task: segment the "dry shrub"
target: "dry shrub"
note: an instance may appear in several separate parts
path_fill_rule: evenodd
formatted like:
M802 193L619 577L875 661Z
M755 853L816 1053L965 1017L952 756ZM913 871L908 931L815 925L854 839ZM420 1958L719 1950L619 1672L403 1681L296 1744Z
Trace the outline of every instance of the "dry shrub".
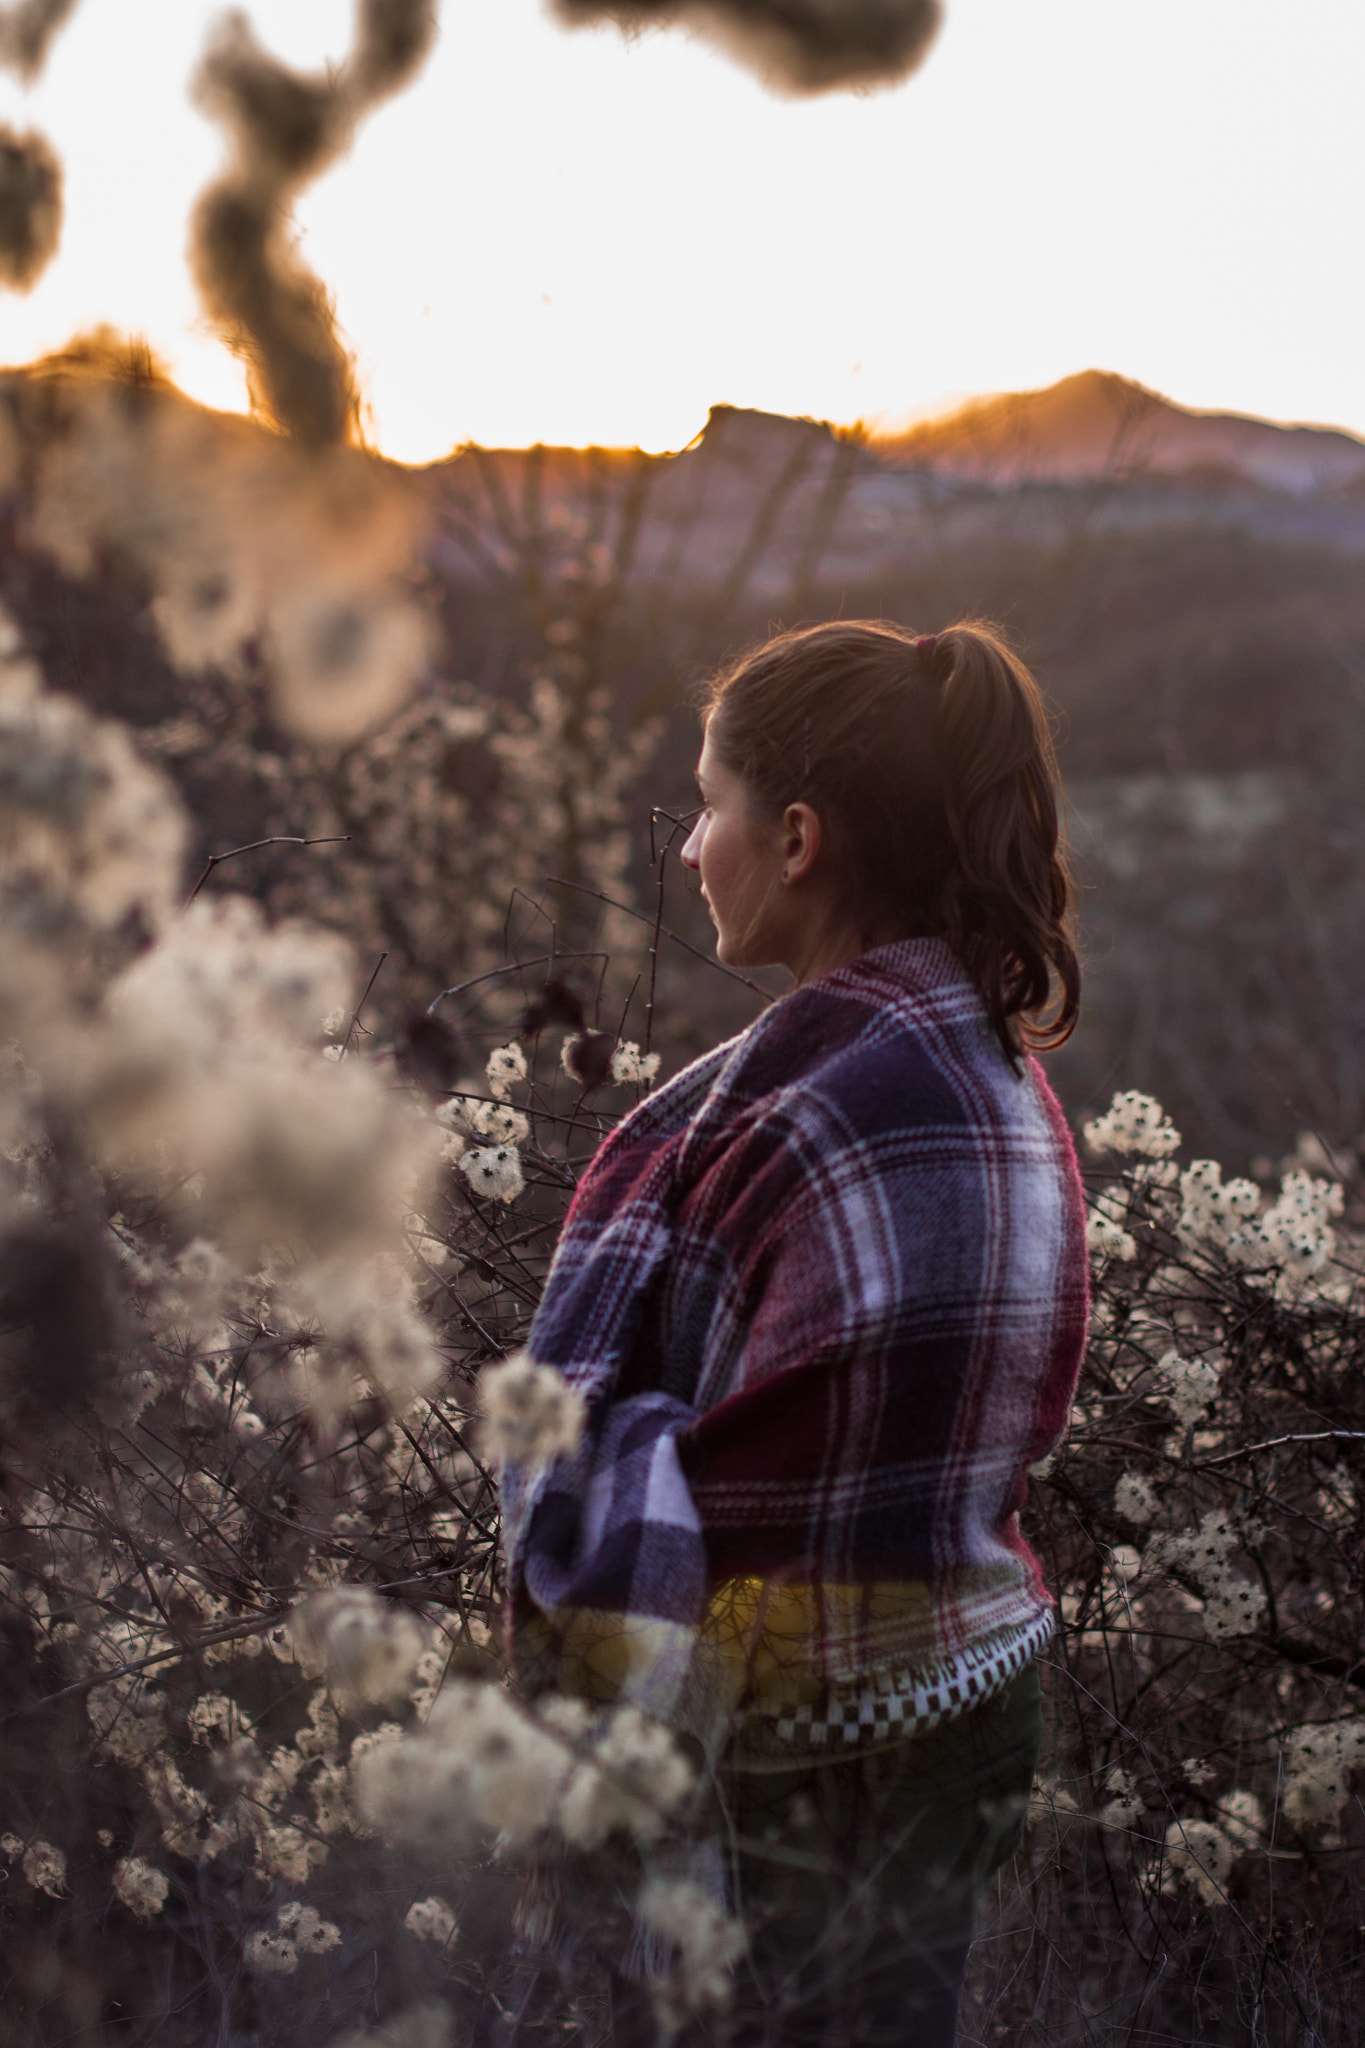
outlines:
M687 1862L701 1795L670 1737L635 1713L516 1699L499 1678L497 1493L490 1454L572 1441L576 1409L526 1361L484 1371L520 1349L576 1174L614 1117L654 1076L650 1056L623 1044L590 1092L559 1052L596 1018L562 992L533 1005L530 1040L506 1037L504 979L533 996L544 965L451 992L440 1062L389 1059L358 1028L359 976L338 939L220 896L177 912L180 827L174 797L111 728L45 693L11 638L0 767L16 797L0 859L8 1002L0 1248L5 1456L3 1789L5 1996L14 2040L37 2043L117 2007L129 2039L337 2039L339 2002L387 2038L481 2037L505 2008L535 2030L602 2029L605 1971L652 1943L664 2029L745 1991L738 1936ZM1123 1163L1097 1181L1090 1231L1098 1284L1094 1339L1068 1442L1037 1480L1029 1523L1062 1601L1063 1631L1047 1668L1052 1732L1027 1843L998 1887L973 1968L968 2038L1264 2042L1351 2039L1348 1987L1359 1957L1352 1884L1362 1841L1352 1776L1365 1754L1358 1690L1362 1454L1359 1193L1351 1160L1320 1153L1269 1192L1191 1161L1156 1103L1124 1095L1089 1135ZM494 1187L477 1167L492 1152L510 1166Z

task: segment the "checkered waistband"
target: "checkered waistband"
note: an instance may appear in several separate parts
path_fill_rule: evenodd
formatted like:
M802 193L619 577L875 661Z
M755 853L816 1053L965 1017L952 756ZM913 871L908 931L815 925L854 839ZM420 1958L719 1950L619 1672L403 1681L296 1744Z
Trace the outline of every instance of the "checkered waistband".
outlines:
M796 1705L751 1704L744 1710L725 1763L739 1769L790 1768L794 1762L830 1761L915 1738L982 1704L1025 1668L1051 1638L1055 1625L1051 1608L1023 1623L966 1647L954 1657L875 1674L846 1686L831 1688L818 1701Z

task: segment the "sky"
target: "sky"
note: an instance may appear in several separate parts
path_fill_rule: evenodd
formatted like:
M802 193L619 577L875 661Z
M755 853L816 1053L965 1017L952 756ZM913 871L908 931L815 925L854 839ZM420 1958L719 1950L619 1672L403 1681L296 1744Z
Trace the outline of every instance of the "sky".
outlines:
M947 26L922 70L895 90L784 100L722 54L676 31L626 41L613 29L564 32L535 0L443 0L441 43L417 86L369 118L350 157L306 193L298 212L302 251L333 292L379 448L403 462L433 461L461 442L685 446L718 401L889 429L974 393L1037 387L1089 366L1122 372L1189 406L1365 429L1365 267L1358 250L1365 181L1365 8L1351 0L1143 0L947 0ZM59 257L29 296L0 295L0 362L22 362L100 321L146 337L185 389L212 406L245 408L241 370L201 321L184 258L188 212L223 161L221 134L190 102L187 85L218 7L198 0L83 0L32 90L0 77L0 120L45 131L65 160L67 219ZM258 0L244 9L279 56L307 68L346 53L351 0Z

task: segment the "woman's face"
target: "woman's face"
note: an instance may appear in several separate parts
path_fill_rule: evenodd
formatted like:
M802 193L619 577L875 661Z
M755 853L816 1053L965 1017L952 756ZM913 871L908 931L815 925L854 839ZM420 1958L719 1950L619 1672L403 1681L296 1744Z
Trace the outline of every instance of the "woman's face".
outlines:
M785 844L782 827L754 815L747 786L718 756L708 731L698 764L697 781L704 808L679 857L700 876L701 892L717 932L717 957L730 966L761 966L783 961L786 949L782 882Z

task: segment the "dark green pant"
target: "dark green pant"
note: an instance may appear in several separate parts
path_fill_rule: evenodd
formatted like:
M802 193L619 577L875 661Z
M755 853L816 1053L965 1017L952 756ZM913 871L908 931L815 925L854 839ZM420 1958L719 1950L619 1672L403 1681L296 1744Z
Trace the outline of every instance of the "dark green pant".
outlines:
M722 1772L720 1789L728 1817L735 1903L751 1929L750 1956L738 1967L732 2040L749 2048L953 2048L958 2003L979 1892L1018 1843L1041 1740L1040 1683L1032 1665L994 1698L929 1735L863 1756L779 1773Z

